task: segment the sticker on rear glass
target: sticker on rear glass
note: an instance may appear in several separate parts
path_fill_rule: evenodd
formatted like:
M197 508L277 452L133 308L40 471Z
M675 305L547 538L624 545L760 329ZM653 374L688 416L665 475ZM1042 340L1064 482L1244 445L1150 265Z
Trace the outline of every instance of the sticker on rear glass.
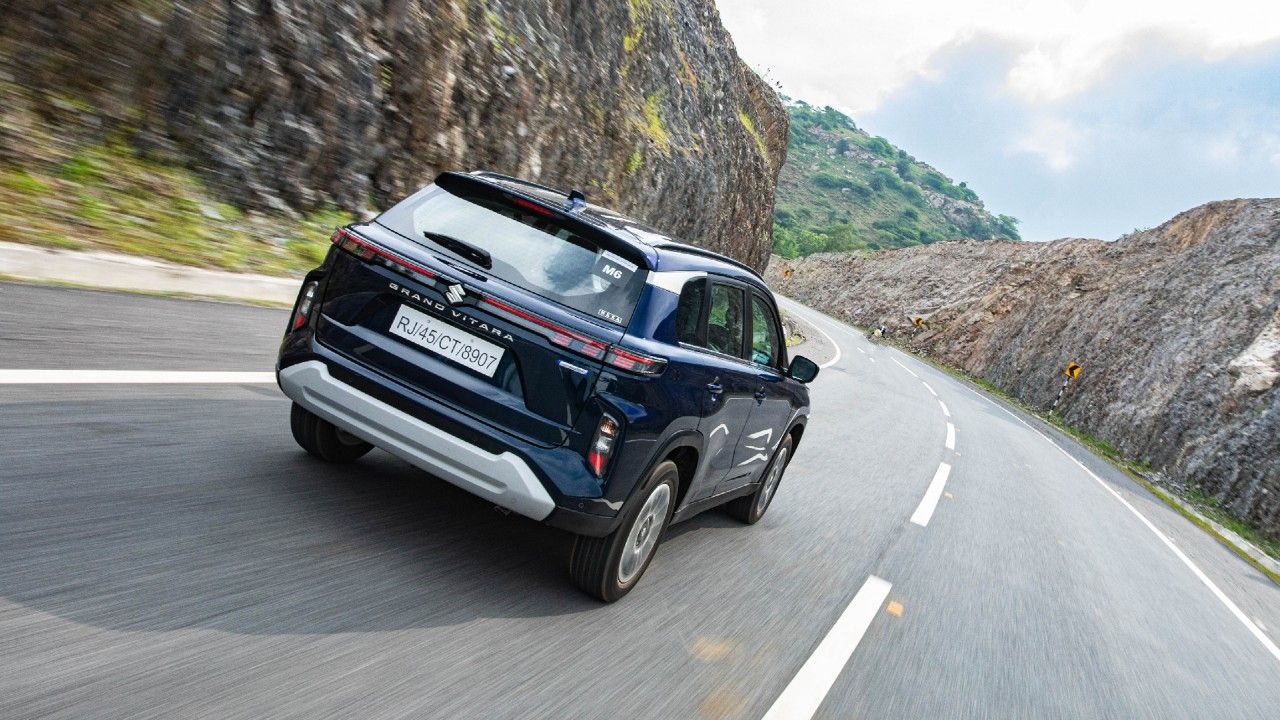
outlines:
M593 274L609 283L624 285L628 283L639 266L619 256L608 251L603 251L597 258L593 270Z

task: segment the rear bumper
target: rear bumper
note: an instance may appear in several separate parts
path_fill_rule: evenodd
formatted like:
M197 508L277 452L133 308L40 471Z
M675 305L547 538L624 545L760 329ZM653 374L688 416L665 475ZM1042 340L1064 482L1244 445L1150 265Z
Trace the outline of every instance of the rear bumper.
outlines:
M279 370L279 385L286 395L301 406L341 428L403 459L495 504L536 520L547 520L557 505L534 472L523 459L508 451L493 453L401 411L333 377L323 361L309 360Z

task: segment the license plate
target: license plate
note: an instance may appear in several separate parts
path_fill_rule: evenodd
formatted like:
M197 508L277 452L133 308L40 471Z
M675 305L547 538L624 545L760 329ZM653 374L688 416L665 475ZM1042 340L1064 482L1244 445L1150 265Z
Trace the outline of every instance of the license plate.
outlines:
M433 353L444 357L488 377L492 378L506 349L412 308L402 305L392 322L390 331L392 335L404 338Z

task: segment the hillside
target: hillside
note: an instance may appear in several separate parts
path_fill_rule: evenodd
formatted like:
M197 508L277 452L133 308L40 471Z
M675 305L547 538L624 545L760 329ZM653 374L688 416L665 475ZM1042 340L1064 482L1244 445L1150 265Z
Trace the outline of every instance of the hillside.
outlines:
M1050 243L999 242L950 242L873 254L825 254L772 264L771 280L782 293L863 326L885 320L903 336L910 336L910 316L923 315L929 328L910 340L916 348L993 383L1031 404L1047 409L1057 393L1066 363L1076 361L1085 369L1058 409L1066 420L1179 483L1187 483L1224 504L1236 514L1280 539L1280 206L1280 199L1219 201L1185 212L1159 227L1123 237L1117 241L1063 240Z
M787 108L791 122L787 160L780 175L775 212L774 248L779 255L791 257L825 251L876 250L930 243L946 239L1018 239L1017 220L1006 215L994 216L986 210L977 195L963 183L959 184L880 137L872 136L858 128L850 118L831 108L817 108L800 101L788 101Z
M786 152L787 116L777 95L740 60L711 0L586 0L570 3L446 0L431 3L296 0L250 3L203 0L180 3L15 0L0 8L0 239L46 245L107 248L232 269L294 271L314 261L335 222L375 211L419 188L441 170L485 168L586 192L591 200L639 217L685 238L763 268L769 254L775 181Z

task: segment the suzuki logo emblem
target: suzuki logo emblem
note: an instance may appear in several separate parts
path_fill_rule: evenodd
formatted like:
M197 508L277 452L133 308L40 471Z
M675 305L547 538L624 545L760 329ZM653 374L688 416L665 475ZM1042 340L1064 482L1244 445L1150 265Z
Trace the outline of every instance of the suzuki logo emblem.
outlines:
M465 298L466 294L464 287L460 284L454 284L449 286L445 297L452 304L458 304Z

